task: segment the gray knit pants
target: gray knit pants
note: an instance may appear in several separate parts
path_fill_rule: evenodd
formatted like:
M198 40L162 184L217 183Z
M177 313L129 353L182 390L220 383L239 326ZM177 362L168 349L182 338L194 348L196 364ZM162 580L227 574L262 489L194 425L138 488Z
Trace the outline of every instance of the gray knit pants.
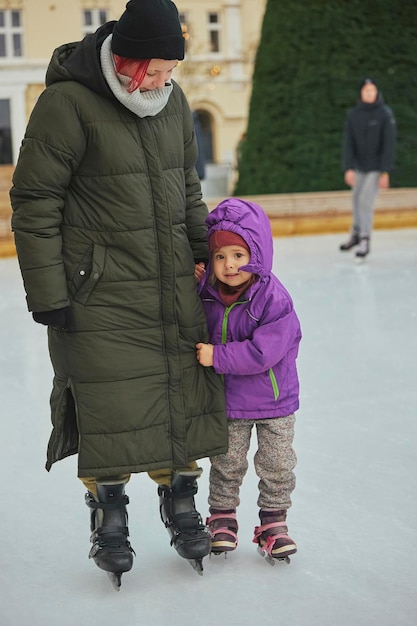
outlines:
M285 510L291 506L291 494L295 487L295 475L293 471L296 465L296 455L292 446L294 436L295 414L284 417L254 420L238 419L228 419L229 445L228 452L211 458L208 502L211 507L222 509L236 509L240 502L239 491L248 467L247 455L249 450L252 428L256 425L258 446L254 458L254 465L256 473L260 480L258 484L259 494L257 503L259 508Z
M379 189L379 183L380 171L373 171L365 173L355 170L355 184L353 190L352 200L353 204L353 229L354 233L358 234L360 238L370 238L372 230L373 222L374 205Z

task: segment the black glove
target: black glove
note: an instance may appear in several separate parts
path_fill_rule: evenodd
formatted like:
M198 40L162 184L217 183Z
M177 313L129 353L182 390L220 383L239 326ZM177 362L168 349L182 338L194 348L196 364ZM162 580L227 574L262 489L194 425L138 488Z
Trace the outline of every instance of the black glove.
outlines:
M32 314L33 318L36 322L44 325L62 329L66 327L67 320L66 315L70 308L71 307L64 307L62 308L48 311L40 312L33 312Z

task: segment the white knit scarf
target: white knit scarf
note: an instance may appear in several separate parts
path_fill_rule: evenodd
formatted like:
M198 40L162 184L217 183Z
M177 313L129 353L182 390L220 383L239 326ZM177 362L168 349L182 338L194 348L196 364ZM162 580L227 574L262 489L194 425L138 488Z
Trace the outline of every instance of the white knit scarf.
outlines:
M111 49L111 43L112 35L110 34L104 41L102 45L100 54L102 70L106 80L114 96L127 108L141 118L148 116L154 116L162 110L166 105L173 88L172 84L167 84L164 88L141 92L137 89L131 93L127 92L116 72Z

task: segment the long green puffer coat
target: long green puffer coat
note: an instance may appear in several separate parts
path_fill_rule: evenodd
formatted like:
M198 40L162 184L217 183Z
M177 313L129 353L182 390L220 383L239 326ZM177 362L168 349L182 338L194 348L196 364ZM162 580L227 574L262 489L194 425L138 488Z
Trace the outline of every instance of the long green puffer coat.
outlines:
M222 380L212 369L200 366L196 359L195 343L208 340L204 312L196 291L194 263L207 257L205 217L207 213L195 168L197 153L191 113L181 90L175 82L167 106L156 116L140 118L118 103L108 88L100 69L99 52L101 43L113 26L109 24L79 43L62 46L55 51L47 75L47 88L41 95L30 118L13 179L11 198L13 210L12 224L29 310L39 312L70 306L69 323L65 329L48 328L49 350L55 374L51 397L52 431L47 454L47 470L56 461L78 452L78 476L103 477L124 473L183 466L192 460L225 452L228 443Z

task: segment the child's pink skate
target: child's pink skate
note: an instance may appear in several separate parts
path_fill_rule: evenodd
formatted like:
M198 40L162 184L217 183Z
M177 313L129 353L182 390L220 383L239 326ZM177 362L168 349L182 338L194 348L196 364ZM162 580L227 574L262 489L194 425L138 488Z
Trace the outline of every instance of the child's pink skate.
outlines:
M297 551L297 547L295 543L288 535L288 530L285 519L286 517L286 511L265 511L261 510L259 514L261 522L261 526L255 527L253 542L258 544L258 553L265 558L271 565L275 565L275 560L282 560L290 564L289 556Z
M235 550L238 544L237 532L238 530L238 524L236 518L236 513L234 509L226 510L211 509L210 510L211 516L207 518L206 522L212 539L211 546L211 553L217 555L224 554L226 558L228 552Z

